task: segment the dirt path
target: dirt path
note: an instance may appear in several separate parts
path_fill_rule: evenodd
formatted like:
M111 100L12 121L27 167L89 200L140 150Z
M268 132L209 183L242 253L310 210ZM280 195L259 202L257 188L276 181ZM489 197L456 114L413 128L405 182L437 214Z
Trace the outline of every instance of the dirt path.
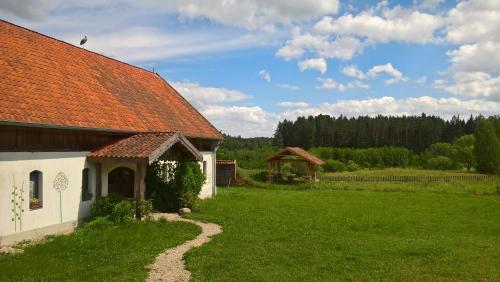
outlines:
M198 247L211 240L211 237L216 235L222 232L222 229L219 225L211 223L204 223L197 221L183 218L176 214L163 213L163 214L154 214L155 219L164 218L168 221L183 221L195 224L202 228L202 232L194 239L186 242L176 247L167 250L158 256L156 258L154 263L150 267L150 272L147 281L168 281L170 282L189 281L191 276L190 272L186 270L183 259L183 255L192 248Z

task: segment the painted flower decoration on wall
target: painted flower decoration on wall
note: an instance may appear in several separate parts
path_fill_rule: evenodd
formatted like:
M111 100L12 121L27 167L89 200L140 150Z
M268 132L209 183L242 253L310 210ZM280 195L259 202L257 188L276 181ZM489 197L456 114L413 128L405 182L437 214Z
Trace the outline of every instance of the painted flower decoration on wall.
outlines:
M68 185L68 179L66 175L62 172L59 172L56 176L53 183L53 188L58 191L63 191L67 189Z

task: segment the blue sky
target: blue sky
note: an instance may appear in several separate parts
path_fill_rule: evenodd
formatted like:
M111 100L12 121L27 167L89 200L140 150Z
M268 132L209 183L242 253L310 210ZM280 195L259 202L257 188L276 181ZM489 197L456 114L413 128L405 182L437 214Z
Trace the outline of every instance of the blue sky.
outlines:
M242 0L238 1L166 0L127 1L81 0L65 1L57 0L25 1L5 0L0 3L0 18L32 29L77 45L84 35L89 36L85 48L159 73L164 77L220 130L233 135L252 136L271 136L278 122L284 119L294 119L298 116L323 114L356 116L371 115L435 114L447 118L457 114L462 116L500 114L500 1L482 0L455 1L433 0L391 1L308 0Z

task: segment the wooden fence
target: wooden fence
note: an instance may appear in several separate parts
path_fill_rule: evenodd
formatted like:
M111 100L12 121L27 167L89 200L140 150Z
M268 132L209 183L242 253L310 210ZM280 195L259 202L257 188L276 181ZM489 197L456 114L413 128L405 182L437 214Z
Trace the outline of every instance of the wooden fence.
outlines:
M357 182L442 182L465 181L500 181L500 176L494 175L466 175L444 176L330 176L320 175L319 178L322 181L334 181Z

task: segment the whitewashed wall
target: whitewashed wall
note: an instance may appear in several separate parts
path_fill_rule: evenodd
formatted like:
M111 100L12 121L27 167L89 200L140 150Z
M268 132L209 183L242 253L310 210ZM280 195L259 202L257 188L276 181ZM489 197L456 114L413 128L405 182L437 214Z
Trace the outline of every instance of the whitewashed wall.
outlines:
M62 223L74 222L89 216L89 209L95 198L95 170L94 165L86 161L87 152L9 152L0 154L0 236L4 236L49 226L61 224L61 210L62 210ZM35 170L41 171L43 175L43 189L42 193L43 207L35 210L29 210L29 173ZM22 223L22 227L17 226L17 232L13 220L11 200L14 182L19 188L24 185ZM94 196L92 200L82 202L81 196L82 186L82 171L85 167L90 169L90 191ZM59 193L53 187L53 180L59 172L63 172L68 178L68 188L61 193L62 202Z
M96 171L95 164L86 159L87 152L1 152L0 157L0 237L19 234L61 224L61 209L62 211L62 223L68 225L74 225L78 220L87 218L90 214L90 206L95 200ZM35 210L29 210L29 173L35 170L41 171L43 175L43 207ZM215 151L201 152L206 163L206 181L202 188L199 197L204 198L210 197L216 194L215 179ZM12 205L11 201L14 182L20 188L24 184L24 196L22 219L22 226L15 228L15 224L12 220ZM102 194L107 196L108 186L108 173L114 169L121 166L136 170L136 165L131 163L102 162ZM53 188L53 180L59 172L63 172L68 177L68 189L62 192L62 206L60 203L59 192ZM84 168L90 168L89 188L94 197L90 200L82 202L82 172ZM199 162L201 168L203 171L203 162Z

